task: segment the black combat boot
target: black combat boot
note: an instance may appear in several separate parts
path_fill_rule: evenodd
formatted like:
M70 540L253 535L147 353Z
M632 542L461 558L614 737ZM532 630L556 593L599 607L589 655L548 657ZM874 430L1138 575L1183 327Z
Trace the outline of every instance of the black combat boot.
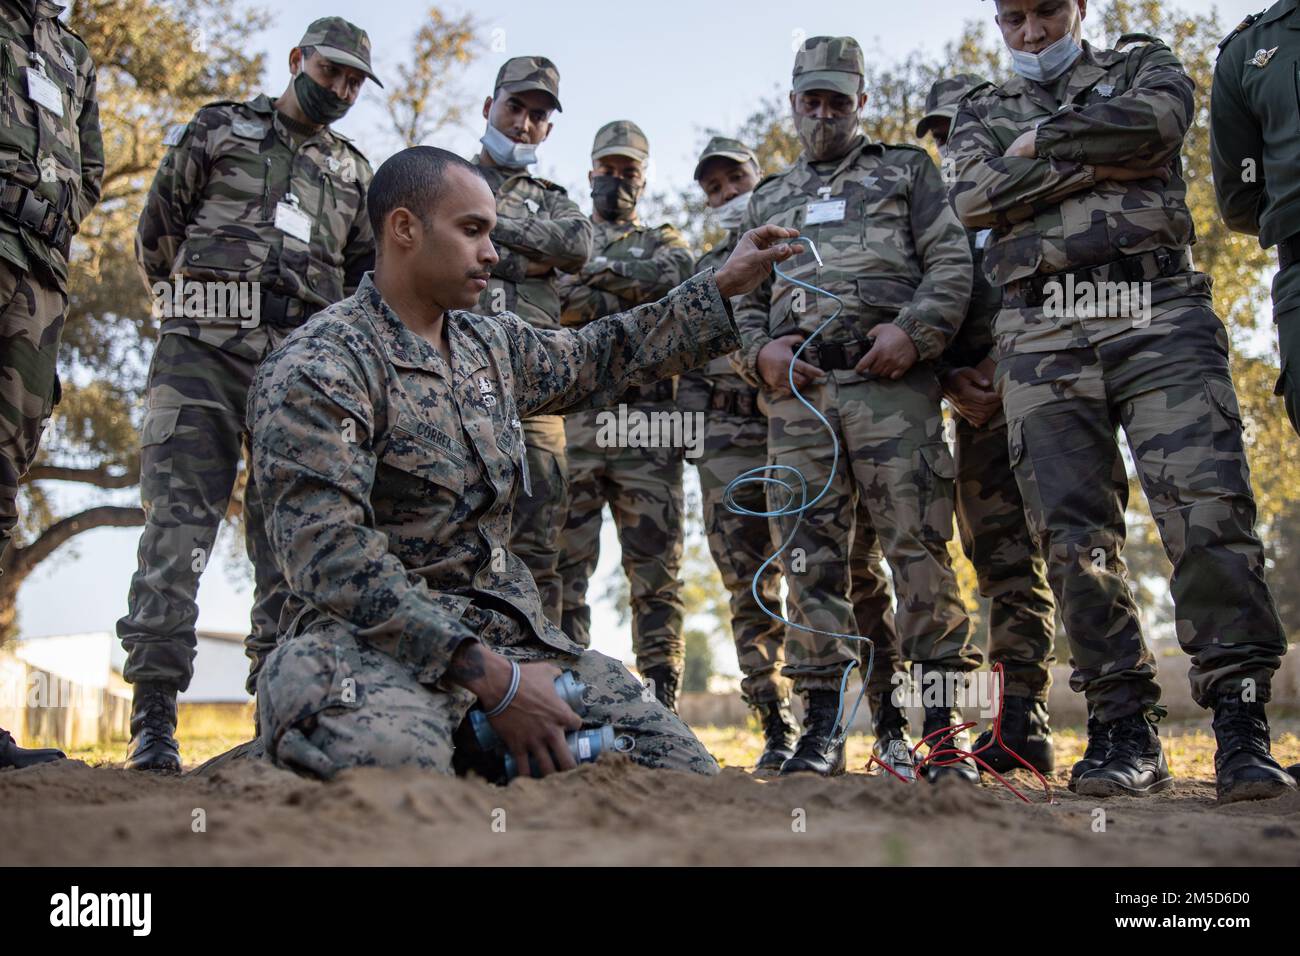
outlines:
M908 732L908 723L905 713L893 703L891 693L887 692L872 702L871 707L874 739L872 752L877 762L888 768L908 782L914 781L916 774L914 759L912 753L913 743Z
M13 768L19 769L43 763L66 759L65 754L57 749L27 749L19 747L9 731L0 729L0 769Z
M1215 703L1213 725L1218 746L1215 756L1216 786L1219 803L1271 798L1295 791L1297 782L1272 758L1270 750L1270 731L1263 703L1242 701L1238 695L1225 695Z
M1051 773L1054 768L1054 749L1051 729L1048 723L1048 713L1044 701L1021 696L1008 696L1003 699L1000 717L1002 741L1006 748L998 744L992 726L978 736L973 749L981 761L998 774L1025 768L1007 748L1041 773Z
M948 778L978 785L979 773L976 763L969 757L958 759L955 755L939 756L936 762L928 763L923 769L924 776L934 785ZM924 708L923 739L932 733L962 724L961 712L958 708L940 705ZM968 731L964 730L949 738L944 734L937 734L928 742L929 752L955 750L970 751L971 745Z
M836 721L839 704L839 692L832 690L808 691L805 700L804 730L797 743L794 754L784 762L781 768L781 775L800 773L816 773L823 776L836 776L844 773L846 768L845 745L843 739L836 741L837 726Z
M177 724L177 688L163 683L143 682L135 684L130 727L133 734L125 764L125 769L180 773L179 744L174 735Z
M677 711L677 697L681 673L676 671L669 665L657 665L646 668L642 675L645 681L652 682L653 692L657 700L676 715Z
M1146 796L1171 788L1173 781L1161 745L1155 724L1145 713L1138 712L1107 723L1108 745L1105 759L1100 766L1085 772L1077 780L1075 792L1083 796L1105 797L1122 795Z
M1106 725L1096 716L1093 706L1090 702L1087 706L1087 726L1088 742L1082 758L1073 765L1068 785L1070 791L1075 791L1078 780L1083 774L1102 765L1109 745L1109 737Z
M798 727L791 709L789 699L757 703L755 707L761 721L765 742L765 748L755 767L755 773L775 773L780 771L784 762L793 756L795 745L799 735Z

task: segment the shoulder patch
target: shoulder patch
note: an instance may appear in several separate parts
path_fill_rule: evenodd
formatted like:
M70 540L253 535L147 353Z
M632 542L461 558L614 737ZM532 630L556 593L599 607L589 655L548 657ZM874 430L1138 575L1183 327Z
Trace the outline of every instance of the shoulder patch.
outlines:
M180 143L189 127L189 123L176 123L169 126L166 131L162 141L163 145L169 147L174 147Z
M562 195L567 195L567 190L558 184L549 180L539 177L530 177L537 183L547 190L558 192Z
M1261 18L1266 11L1260 11L1259 13L1248 15L1216 46L1220 54L1231 41Z

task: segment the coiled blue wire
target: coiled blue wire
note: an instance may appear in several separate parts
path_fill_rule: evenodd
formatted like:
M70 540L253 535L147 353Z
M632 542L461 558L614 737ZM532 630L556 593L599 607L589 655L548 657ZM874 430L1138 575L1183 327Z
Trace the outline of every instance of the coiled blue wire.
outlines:
M793 370L802 353L843 312L844 300L827 290L795 278L774 265L776 275L794 285L830 299L836 303L835 309L794 351L788 374L788 385L794 397L815 416L830 436L833 459L826 483L812 500L808 501L808 484L802 472L793 465L774 463L753 468L738 475L727 484L723 496L724 505L733 513L770 520L794 515L794 526L775 552L764 560L751 581L751 592L757 604L769 617L790 627L835 638L866 642L868 654L862 677L862 687L847 720L841 726L849 678L857 662L847 664L841 679L836 717L836 745L845 738L862 702L874 663L875 643L865 635L827 631L791 621L769 608L759 595L758 586L761 577L795 537L805 512L817 504L828 493L838 468L840 448L834 428L815 406L806 400L795 384ZM770 485L784 490L788 496L785 504L775 509L759 511L750 509L734 500L737 490L754 485L762 485L765 495ZM801 236L788 243L808 245L820 268L822 261L812 240ZM798 482L800 503L795 507L795 487L782 474Z

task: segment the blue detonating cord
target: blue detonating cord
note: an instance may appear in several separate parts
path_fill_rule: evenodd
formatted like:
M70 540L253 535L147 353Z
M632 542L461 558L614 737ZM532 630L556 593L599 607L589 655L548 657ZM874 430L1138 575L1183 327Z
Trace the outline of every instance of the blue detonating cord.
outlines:
M809 502L807 481L801 471L793 465L775 463L750 469L733 478L725 488L723 498L725 506L734 513L768 520L794 515L795 523L776 551L765 559L751 581L751 593L764 614L790 627L835 638L866 642L868 655L863 671L862 687L847 720L841 725L849 677L857 662L846 664L841 680L836 717L836 745L844 740L865 695L874 660L875 642L863 635L828 631L797 623L787 619L764 604L758 590L759 579L788 546L801 524L804 512L816 505L828 493L838 468L840 448L834 429L820 411L804 398L794 381L794 364L813 340L838 318L844 307L842 299L829 291L790 276L774 264L774 273L789 283L835 301L836 308L794 351L787 378L792 395L813 414L830 436L834 458L826 483L813 499ZM785 504L772 510L754 511L736 502L734 495L740 488L760 484L766 493L768 486L776 486L788 493ZM814 243L808 238L801 236L788 242L808 245L820 269L823 263ZM795 505L795 489L789 480L776 476L783 473L798 481L799 489L799 505Z

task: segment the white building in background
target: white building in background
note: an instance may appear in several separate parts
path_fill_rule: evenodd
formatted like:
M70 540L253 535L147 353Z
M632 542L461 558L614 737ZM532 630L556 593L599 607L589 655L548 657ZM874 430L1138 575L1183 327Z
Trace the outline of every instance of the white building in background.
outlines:
M84 687L130 693L130 687L121 677L127 654L114 633L101 631L91 633L18 639L8 647L14 656L29 666ZM244 653L244 635L224 632L198 631L193 678L188 689L179 695L180 703L244 703L251 700L244 687L250 664Z

